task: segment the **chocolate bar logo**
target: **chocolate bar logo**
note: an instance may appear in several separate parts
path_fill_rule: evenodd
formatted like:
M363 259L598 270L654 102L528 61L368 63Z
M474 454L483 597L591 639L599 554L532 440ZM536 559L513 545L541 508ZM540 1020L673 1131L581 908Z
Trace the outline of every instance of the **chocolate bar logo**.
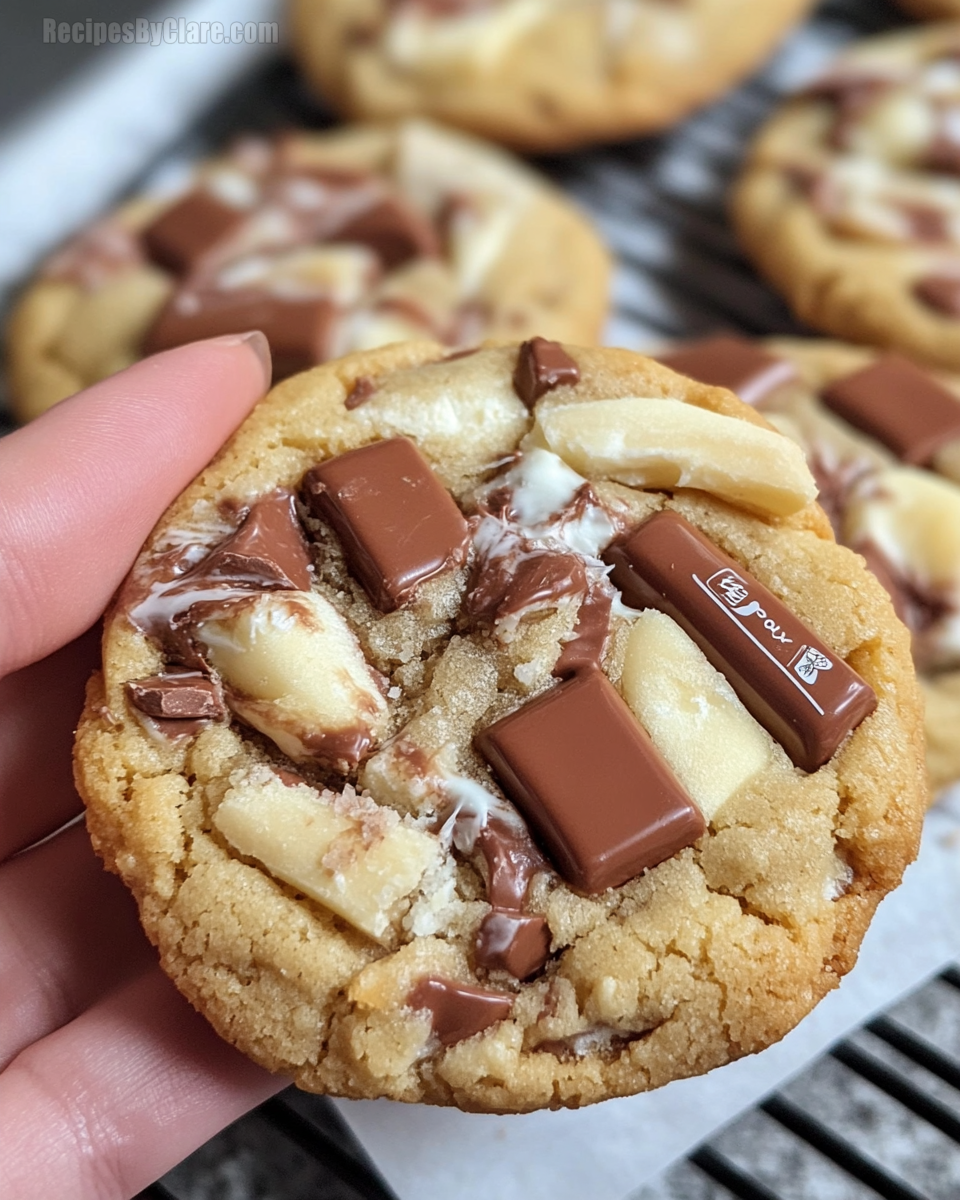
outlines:
M713 594L722 599L740 618L756 617L772 640L784 645L792 644L793 639L787 636L778 624L770 618L758 601L749 599L749 588L745 581L734 572L728 570L716 573L707 580L707 586Z
M820 672L824 672L833 669L834 663L820 651L812 647L802 646L790 664L796 675L811 686L816 683Z

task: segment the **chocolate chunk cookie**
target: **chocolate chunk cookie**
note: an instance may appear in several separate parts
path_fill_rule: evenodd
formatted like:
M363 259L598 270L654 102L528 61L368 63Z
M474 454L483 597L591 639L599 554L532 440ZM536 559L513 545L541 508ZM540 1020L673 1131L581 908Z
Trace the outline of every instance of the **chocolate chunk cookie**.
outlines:
M960 367L960 25L946 24L900 32L859 43L771 120L754 144L734 195L733 216L742 242L761 269L784 294L799 316L816 328L850 340L895 349L950 371Z
M960 779L960 379L922 369L898 354L876 352L829 341L781 339L760 343L728 335L670 348L657 359L703 382L729 387L803 447L820 490L819 499L831 520L837 539L860 553L891 595L895 609L912 633L914 656L925 698L928 770L935 791Z
M175 196L141 196L78 236L45 264L13 312L8 334L9 391L16 415L26 421L64 397L150 353L203 337L260 327L270 337L277 379L341 354L410 338L431 338L453 347L477 344L486 337L522 338L537 334L583 342L597 340L608 307L608 255L584 217L537 175L495 148L420 120L389 126L357 126L322 134L302 133L239 141L226 156L200 166L191 182Z
M915 854L925 800L921 707L907 637L885 592L852 551L836 544L801 449L727 391L694 383L637 354L538 341L451 357L438 344L408 344L344 357L279 384L159 523L106 618L102 670L92 681L77 739L76 772L96 848L132 889L166 972L219 1032L259 1062L312 1090L509 1112L586 1103L642 1091L761 1049L788 1032L851 967L873 911Z
M293 6L295 52L319 92L342 112L352 117L379 118L423 113L510 145L537 152L662 129L723 92L759 65L790 26L811 6L809 0L592 0L298 0Z

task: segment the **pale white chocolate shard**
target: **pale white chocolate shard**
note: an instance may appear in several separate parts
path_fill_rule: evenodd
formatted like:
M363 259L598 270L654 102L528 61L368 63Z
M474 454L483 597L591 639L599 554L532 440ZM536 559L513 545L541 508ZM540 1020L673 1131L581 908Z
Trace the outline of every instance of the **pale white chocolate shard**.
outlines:
M621 688L625 699L708 822L739 787L769 764L775 752L774 741L745 708L726 679L709 663L700 649L669 616L654 610L646 610L635 620L627 641Z
M341 797L329 792L320 793L304 784L289 787L271 772L263 772L269 778L250 778L229 788L213 819L216 827L236 851L259 861L270 873L332 910L370 937L386 944L407 907L404 902L417 888L426 871L438 863L442 847L435 836L403 823L395 812L356 795L348 785Z
M378 677L367 662L355 635L335 608L322 596L308 592L285 591L259 594L231 606L221 615L198 624L195 634L209 662L222 678L229 706L243 720L270 738L282 751L297 761L316 759L332 765L357 763L384 732L387 708Z
M749 510L779 516L792 515L816 498L817 488L800 447L778 432L672 399L622 398L541 408L531 443L545 445L581 474L643 488L697 488Z
M960 487L928 471L900 466L880 471L852 497L844 517L844 541L853 546L873 545L906 581L941 604L945 612L926 638L936 644L936 659L943 664L960 656Z
M552 0L506 0L494 9L437 18L429 9L411 6L402 10L388 24L385 42L386 53L393 62L408 69L425 71L457 67L481 71L493 68L523 34L544 20L551 12Z

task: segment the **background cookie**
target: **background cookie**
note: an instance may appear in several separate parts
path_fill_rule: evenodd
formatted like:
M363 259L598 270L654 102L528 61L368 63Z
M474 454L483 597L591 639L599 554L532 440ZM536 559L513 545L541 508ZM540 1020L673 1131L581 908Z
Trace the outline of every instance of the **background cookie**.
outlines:
M838 540L860 552L890 592L898 613L913 633L914 654L925 698L928 770L935 790L960 779L960 378L921 371L904 359L840 343L819 340L775 339L760 343L725 336L676 347L657 357L705 382L729 386L804 447L820 489L820 501L829 515Z
M863 42L837 60L827 73L771 120L756 140L734 194L733 216L741 240L762 271L781 289L797 313L812 326L851 340L900 349L930 363L954 370L960 368L960 144L956 131L960 101L960 25L947 24L907 31Z
M423 113L528 151L555 149L661 129L719 94L759 64L791 24L810 6L809 0L690 0L680 5L654 0L605 0L583 3L566 0L507 0L437 5L414 0L293 0L294 47L309 78L322 95L348 116L381 117Z
M149 352L198 338L259 327L270 337L277 379L336 355L412 337L475 345L486 336L521 337L537 334L587 342L597 339L608 308L608 255L587 221L551 186L499 150L425 122L412 121L393 126L359 126L324 134L288 133L272 142L252 138L239 142L227 156L201 166L188 190L173 197L139 197L79 236L48 261L15 308L8 332L10 391L15 413L24 420Z
M924 801L920 705L905 633L880 586L831 534L801 452L727 392L698 385L630 352L565 348L538 340L447 359L438 345L402 345L333 362L278 386L159 525L105 623L103 674L92 681L77 743L77 776L97 849L132 888L166 971L221 1033L262 1063L313 1089L503 1111L580 1104L656 1086L762 1048L788 1031L851 966L871 913L915 852ZM635 608L649 560L674 562L689 549L735 560L709 576L712 600L691 585L677 600L691 635L662 611L622 609L600 557ZM709 646L728 664L721 674L695 641L710 618L723 627ZM743 701L733 689L749 661L764 683ZM663 560L650 547L651 530L673 547ZM637 771L648 777L642 816L636 804ZM801 707L791 734L780 705ZM735 631L753 619L750 643Z
M960 16L960 2L956 0L898 0L899 5L908 12L919 17L933 19Z

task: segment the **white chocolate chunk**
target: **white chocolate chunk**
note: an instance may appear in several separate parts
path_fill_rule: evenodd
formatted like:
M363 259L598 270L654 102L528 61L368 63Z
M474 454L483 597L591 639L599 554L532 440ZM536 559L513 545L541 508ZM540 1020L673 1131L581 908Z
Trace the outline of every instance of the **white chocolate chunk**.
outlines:
M934 636L941 650L950 656L960 653L960 487L928 471L898 466L879 471L852 499L845 513L844 541L855 546L873 542L888 562L909 581L952 606L939 623Z
M205 649L208 660L223 680L229 705L239 717L266 735L294 760L319 759L333 764L351 760L351 746L369 747L383 730L388 709L377 678L345 620L327 600L315 593L286 591L259 594L228 609L222 616L199 623L195 636Z
M775 751L774 741L747 711L724 676L715 670L689 636L667 615L648 609L634 622L627 644L621 686L625 699L708 822L739 787L768 764Z
M216 827L239 853L257 859L270 873L324 905L374 939L385 943L405 909L403 902L416 888L427 870L439 862L440 844L436 837L402 823L395 812L355 796L348 787L342 798L320 793L304 784L289 788L274 775L268 780L247 781L228 790L213 819Z
M385 41L386 54L397 64L412 70L449 69L456 66L483 71L493 67L525 32L539 23L551 12L551 0L506 0L495 9L438 19L427 10L412 7L399 13L389 24Z
M777 432L672 399L624 398L541 408L532 440L544 444L580 473L591 478L605 478L631 486L653 488L696 488L710 493L746 509L779 516L791 515L816 498L817 488L800 448Z

